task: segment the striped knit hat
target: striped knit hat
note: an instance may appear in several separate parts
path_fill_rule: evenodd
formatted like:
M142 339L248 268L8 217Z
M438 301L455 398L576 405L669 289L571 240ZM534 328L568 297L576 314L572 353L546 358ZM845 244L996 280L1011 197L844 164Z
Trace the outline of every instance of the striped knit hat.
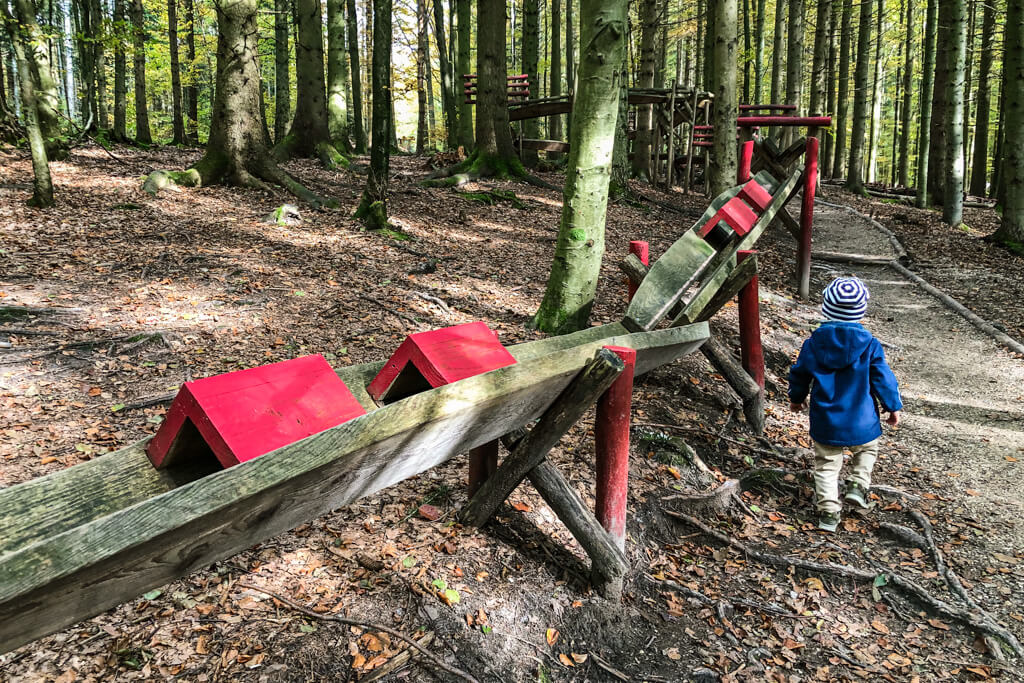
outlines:
M823 293L823 301L821 309L826 319L841 322L857 322L864 317L870 295L865 285L858 279L854 277L840 277L831 282L825 289Z

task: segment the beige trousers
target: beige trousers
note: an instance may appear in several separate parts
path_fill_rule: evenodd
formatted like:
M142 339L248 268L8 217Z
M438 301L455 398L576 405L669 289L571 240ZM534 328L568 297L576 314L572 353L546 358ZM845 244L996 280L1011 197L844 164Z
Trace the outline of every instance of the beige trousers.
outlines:
M815 462L814 478L815 482L816 505L819 512L839 513L842 508L839 498L839 478L844 458L844 447L828 445L814 442ZM858 483L866 489L870 488L871 475L878 453L878 438L862 445L849 447L852 455L848 480Z

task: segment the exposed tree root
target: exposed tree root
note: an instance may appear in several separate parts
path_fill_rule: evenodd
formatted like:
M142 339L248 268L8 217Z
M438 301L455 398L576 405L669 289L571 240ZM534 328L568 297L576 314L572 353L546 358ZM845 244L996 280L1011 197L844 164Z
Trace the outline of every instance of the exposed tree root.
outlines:
M717 601L700 592L668 579L659 580L644 573L643 578L656 587L678 592L704 605L720 605L724 602L749 608L774 616L803 620L808 618L772 604L759 602L742 598L731 597L727 600L721 600Z
M885 582L881 588L892 587L936 613L954 620L975 631L994 636L1004 642L1017 657L1024 657L1024 649L1014 635L994 621L983 612L978 616L933 596L924 588L909 578L891 571L880 572L843 565L815 562L791 556L783 556L759 551L709 526L693 516L666 510L666 514L700 530L720 542L743 552L745 556L763 564L784 568L791 567L814 574L838 576L861 583L874 585L877 578L881 575Z
M663 502L675 502L680 503L695 511L710 510L717 512L723 512L729 507L739 490L739 479L729 479L710 491L695 493L686 493L669 495L661 498Z
M420 185L427 187L452 187L457 188L480 178L491 178L503 180L520 180L541 188L557 191L561 189L528 172L518 158L507 159L494 155L485 155L478 150L460 163L438 170L430 174Z
M323 140L312 146L313 153L325 169L332 170L347 169L351 162L345 155L340 152L334 142L327 140ZM300 156L304 156L302 149L309 149L309 145L304 141L300 141L295 133L289 133L278 144L274 146L271 152L273 158L276 162L281 163Z

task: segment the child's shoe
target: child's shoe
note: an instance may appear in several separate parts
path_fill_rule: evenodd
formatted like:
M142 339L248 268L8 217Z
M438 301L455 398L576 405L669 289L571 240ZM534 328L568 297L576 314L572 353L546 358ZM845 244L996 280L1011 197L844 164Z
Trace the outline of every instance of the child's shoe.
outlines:
M851 481L846 482L845 500L850 502L862 509L869 509L868 496L868 490L858 483Z
M840 522L840 515L836 513L821 511L818 518L818 528L825 531L831 532L835 532Z

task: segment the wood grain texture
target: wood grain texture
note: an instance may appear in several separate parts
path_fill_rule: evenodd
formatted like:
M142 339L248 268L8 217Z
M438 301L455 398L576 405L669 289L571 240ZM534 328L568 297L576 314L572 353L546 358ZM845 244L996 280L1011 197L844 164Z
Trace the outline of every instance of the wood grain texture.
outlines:
M0 653L90 616L322 514L416 474L538 418L601 345L612 344L637 349L639 373L693 351L709 337L706 323L639 334L621 334L624 328L617 324L511 348L518 364L415 395L255 459L186 483L175 482L150 466L140 443L56 474L0 491L0 519L6 525L0 539ZM338 372L363 404L366 384L382 366L377 363Z

